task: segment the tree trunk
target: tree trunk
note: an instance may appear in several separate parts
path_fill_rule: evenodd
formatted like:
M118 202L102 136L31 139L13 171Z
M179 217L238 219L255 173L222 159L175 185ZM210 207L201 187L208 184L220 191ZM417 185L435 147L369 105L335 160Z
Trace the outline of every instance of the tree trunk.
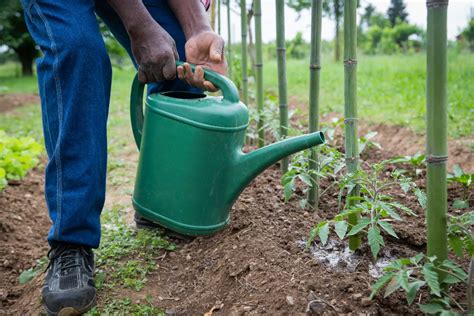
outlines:
M33 63L35 55L36 54L26 51L16 51L17 56L21 64L22 68L22 76L32 76L33 74Z

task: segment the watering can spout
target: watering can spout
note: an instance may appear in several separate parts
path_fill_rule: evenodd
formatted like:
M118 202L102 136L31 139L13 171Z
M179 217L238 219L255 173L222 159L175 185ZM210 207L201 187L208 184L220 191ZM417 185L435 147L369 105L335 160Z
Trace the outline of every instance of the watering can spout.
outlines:
M234 168L235 172L234 177L235 181L230 196L232 199L236 199L241 192L247 185L252 180L265 169L279 160L296 152L316 146L325 143L325 138L323 133L318 131L313 133L296 137L286 139L256 150L246 154L241 154L237 161L237 166Z

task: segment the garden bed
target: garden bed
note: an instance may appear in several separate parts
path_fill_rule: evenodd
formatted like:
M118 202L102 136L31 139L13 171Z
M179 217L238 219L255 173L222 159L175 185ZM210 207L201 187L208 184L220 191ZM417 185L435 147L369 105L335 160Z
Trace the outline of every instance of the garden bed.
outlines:
M178 248L173 252L157 251L154 257L156 266L148 277L144 287L138 291L118 286L100 291L98 304L100 308L110 303L112 299L129 298L133 304L150 303L172 314L203 314L212 310L215 315L268 313L291 314L304 313L308 310L315 314L325 313L334 314L357 312L376 314L420 314L415 305L409 307L401 293L385 299L378 296L372 302L368 299L371 285L384 262L395 257L411 256L426 249L424 213L414 196L406 196L399 188L393 188L390 194L416 212L417 217L401 216L406 220L394 226L401 239L386 238L386 245L381 253L379 263L374 263L369 248L364 247L354 255L347 255L346 245L333 238L328 246L304 252L304 244L313 225L320 220L333 218L337 213L337 188L329 189L321 199L319 211L313 213L301 209L297 196L285 204L283 197L283 189L280 183L280 170L274 165L253 181L244 191L234 206L230 227L213 236L197 238L187 243L176 241ZM38 314L41 310L39 295L42 275L37 276L33 281L21 286L15 283L21 271L31 267L37 259L46 253L47 247L44 241L47 232L49 221L43 199L43 181L39 171L35 170L19 185L11 186L0 194L0 223L2 241L7 247L2 247L0 273L1 285L0 290L3 311L7 314ZM381 150L374 149L362 155L363 161L369 165L394 156L397 152L389 149ZM462 187L449 186L449 205L462 194ZM394 137L391 132L385 135L382 131L378 141L385 144L384 139ZM417 186L425 189L424 175L416 179ZM461 302L465 300L464 293L454 291L454 296ZM426 297L426 291L422 291L416 302ZM129 205L124 211L128 216L133 212ZM387 173L394 169L394 165L387 165ZM330 184L323 179L322 190ZM335 263L334 258L344 258ZM466 269L467 261L461 264Z

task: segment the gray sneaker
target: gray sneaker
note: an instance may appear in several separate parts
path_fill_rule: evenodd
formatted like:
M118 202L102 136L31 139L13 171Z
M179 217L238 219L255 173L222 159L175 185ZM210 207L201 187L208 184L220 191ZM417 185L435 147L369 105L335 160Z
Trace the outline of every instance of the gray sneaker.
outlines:
M94 267L94 256L92 250L87 247L69 244L62 244L51 248L48 254L50 262L47 269L47 273L42 291L44 307L49 315L67 316L70 315L79 315L86 312L96 305L96 292L93 275Z

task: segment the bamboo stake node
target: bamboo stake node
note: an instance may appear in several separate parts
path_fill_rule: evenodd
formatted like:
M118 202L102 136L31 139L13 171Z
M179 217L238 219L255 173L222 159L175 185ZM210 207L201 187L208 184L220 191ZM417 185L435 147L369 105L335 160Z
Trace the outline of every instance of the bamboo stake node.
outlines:
M434 155L427 155L426 158L426 163L429 164L446 164L448 160L448 155L442 155L438 156Z
M255 67L263 67L263 63L257 63L256 62Z
M260 17L263 15L260 13L254 13L253 16L256 17Z
M310 64L309 68L312 69L320 70L322 68L321 65L317 64Z
M443 7L447 7L449 2L449 0L427 0L426 4L427 8Z
M286 50L286 48L284 47L277 47L276 49L277 51L281 51L285 52Z
M345 62L344 63L346 66L357 65L358 61L355 59L347 59L343 61Z
M360 158L356 156L354 157L345 157L345 161L348 162L357 162L359 159Z
M352 124L353 122L357 122L358 120L358 118L345 118L344 120L344 124Z

